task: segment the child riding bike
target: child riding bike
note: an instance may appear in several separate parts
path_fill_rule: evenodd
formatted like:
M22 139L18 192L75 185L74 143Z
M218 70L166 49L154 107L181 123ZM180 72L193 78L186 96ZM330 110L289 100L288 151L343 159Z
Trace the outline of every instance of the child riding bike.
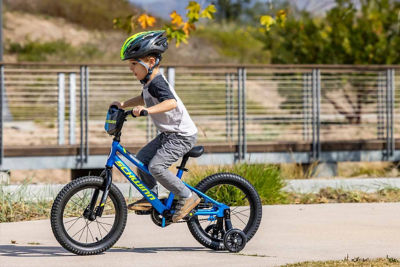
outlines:
M174 90L159 70L159 66L162 56L168 47L167 38L163 35L165 31L148 31L138 33L126 39L120 51L121 60L128 60L130 70L143 85L141 94L123 102L115 101L109 106L114 105L121 109L133 107L132 114L139 117L142 110L146 110L158 130L159 134L138 152L137 158L147 166L152 176L138 169L142 180L154 194L158 195L157 181L167 189L179 197L175 212L172 218L172 222L177 222L184 217L199 204L200 200L199 196L187 188L179 178L168 170L170 166L190 150L197 141L197 129L183 103ZM143 198L127 206L130 210L143 211L151 210L152 206L144 197Z
M199 157L205 152L202 146L193 147L197 137L197 129L180 99L159 71L158 67L162 54L167 48L167 41L162 31L150 31L134 35L126 40L121 50L121 58L129 61L131 71L144 84L142 94L121 103L117 101L112 103L107 113L105 129L109 135L114 136L104 170L100 176L86 176L75 179L63 187L53 202L50 219L53 233L58 242L67 250L78 255L96 255L112 247L122 235L128 219L126 198L112 181L112 171L114 167L125 176L144 198L128 206L139 214L150 214L150 219L155 225L164 228L174 222L182 222L187 224L191 234L201 245L214 250L227 250L238 253L255 234L260 226L262 215L262 202L254 186L243 177L233 173L221 172L210 175L201 180L195 187L181 181L187 160ZM157 137L141 149L137 155L131 153L119 143L124 123L129 115L138 116L150 115L159 132ZM166 200L157 197L157 180L171 192ZM168 167L182 157L176 176L169 172ZM142 180L124 162L128 161L137 167ZM125 107L134 107L132 111L124 111ZM178 201L174 200L175 194L179 197Z

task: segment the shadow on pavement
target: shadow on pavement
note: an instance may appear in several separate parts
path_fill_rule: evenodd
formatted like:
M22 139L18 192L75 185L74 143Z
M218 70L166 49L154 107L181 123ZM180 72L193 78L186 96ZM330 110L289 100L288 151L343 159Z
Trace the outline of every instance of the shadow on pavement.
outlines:
M69 252L61 247L57 246L29 246L7 245L0 245L0 256L15 257L54 257L77 256L74 254ZM227 253L224 251L216 251L212 250L202 247L157 247L135 248L125 248L115 247L117 248L112 248L105 252L100 254L116 252L153 253L164 252L197 252L202 251L212 253Z
M148 253L167 252L197 252L201 251L208 252L217 252L203 247L147 247L145 248L136 248L130 249L131 252L142 253Z
M0 256L17 257L54 257L67 256L71 256L74 255L70 253L61 247L53 246L27 246L5 245L0 245Z

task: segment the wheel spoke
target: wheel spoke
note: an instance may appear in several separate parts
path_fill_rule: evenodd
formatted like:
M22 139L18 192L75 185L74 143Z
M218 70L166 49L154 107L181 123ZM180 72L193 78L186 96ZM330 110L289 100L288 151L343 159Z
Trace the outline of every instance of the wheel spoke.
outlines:
M64 218L74 216L75 218L63 221L64 229L66 229L67 234L71 239L88 244L91 243L99 242L98 236L102 240L112 228L115 222L116 216L117 216L113 200L109 197L105 203L103 212L104 216L95 219L96 225L94 231L97 227L98 234L92 231L90 224L94 221L89 221L88 219L83 217L84 210L89 206L96 188L86 188L77 192L69 199L65 207ZM77 224L81 219L83 219L83 225L82 223ZM104 219L105 221L97 220L100 218ZM100 199L96 202L99 203ZM104 230L105 234L102 234Z
M249 209L245 209L247 210L237 211L233 213L231 213L231 215L240 214L243 216L250 217L248 215L243 213L244 212L248 210L251 210Z
M96 219L96 221L97 225L101 239L103 239L100 229L99 224L97 221Z
M236 215L233 216L237 217L245 226L248 224L246 223Z
M67 231L81 218L83 217L81 216L79 217L78 217L76 221L71 225L70 226L67 230Z
M96 220L98 223L112 226L114 225L108 223L100 222Z
M83 216L81 216L76 218L69 220L71 221L64 222L64 224L71 223L69 222L75 221L82 217Z
M96 221L106 232L108 231L101 223L97 221L97 218Z

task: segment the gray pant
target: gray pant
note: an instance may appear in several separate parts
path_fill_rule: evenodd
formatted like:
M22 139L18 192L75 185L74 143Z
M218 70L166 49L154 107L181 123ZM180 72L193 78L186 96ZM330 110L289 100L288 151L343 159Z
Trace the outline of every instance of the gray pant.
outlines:
M152 191L157 194L157 181L172 193L181 197L190 197L191 192L176 175L168 170L169 167L192 148L196 142L197 138L197 134L192 136L183 136L173 133L161 133L138 152L137 157L143 163L148 166L149 171L153 177L140 170L138 170L140 176L142 180L148 187Z

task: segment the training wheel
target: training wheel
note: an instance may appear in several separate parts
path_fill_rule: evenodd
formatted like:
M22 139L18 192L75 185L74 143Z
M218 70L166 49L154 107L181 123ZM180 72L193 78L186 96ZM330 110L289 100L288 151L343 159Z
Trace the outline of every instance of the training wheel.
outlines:
M224 238L224 244L226 249L227 249L231 252L238 252L242 250L245 246L247 241L247 238L244 232L238 229L230 229L225 233Z
M217 225L213 224L215 225L210 225L205 228L205 232L211 236L213 238L219 240L223 239L224 235L225 235L225 231L223 229L219 229Z

